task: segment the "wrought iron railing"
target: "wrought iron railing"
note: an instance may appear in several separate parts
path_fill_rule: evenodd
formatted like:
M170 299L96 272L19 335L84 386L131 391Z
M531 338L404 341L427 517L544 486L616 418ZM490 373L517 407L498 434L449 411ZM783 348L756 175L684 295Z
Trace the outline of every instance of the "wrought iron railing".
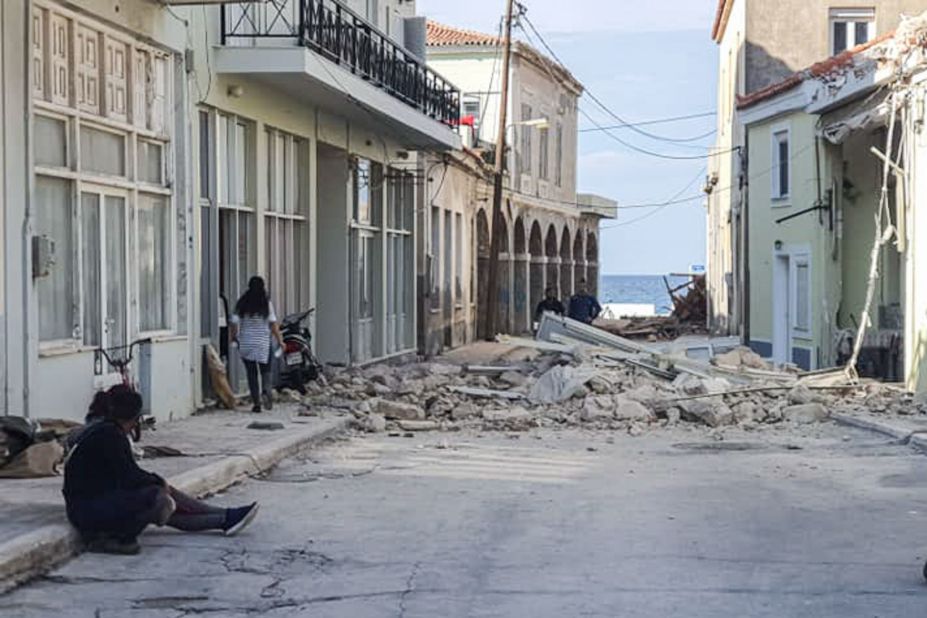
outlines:
M459 124L460 91L364 19L335 0L269 0L262 3L236 3L221 5L222 45L240 45L259 44L263 40L289 40L312 50L364 79L425 114L450 126Z

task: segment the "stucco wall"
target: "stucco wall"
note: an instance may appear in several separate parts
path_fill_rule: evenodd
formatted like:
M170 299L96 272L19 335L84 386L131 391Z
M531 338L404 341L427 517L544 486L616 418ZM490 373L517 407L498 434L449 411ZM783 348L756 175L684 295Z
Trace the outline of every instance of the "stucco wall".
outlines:
M829 25L829 9L834 8L876 8L876 34L883 34L896 28L902 14L917 15L927 10L927 0L841 0L835 3L829 0L781 0L777 2L764 2L748 0L737 0L734 6L747 4L747 92L751 92L781 80L793 72L804 68L831 55Z

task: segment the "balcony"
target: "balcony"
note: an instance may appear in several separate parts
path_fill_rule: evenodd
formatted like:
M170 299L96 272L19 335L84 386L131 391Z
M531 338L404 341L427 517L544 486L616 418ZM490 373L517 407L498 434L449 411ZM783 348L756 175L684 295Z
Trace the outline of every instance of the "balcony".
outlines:
M459 121L460 94L458 89L357 14L334 0L269 0L263 3L235 3L221 6L221 48L217 52L218 72L228 74L245 74L262 79L291 92L324 109L350 116L345 99L364 109L356 119L378 129L386 126L412 146L456 148L461 144L454 130Z

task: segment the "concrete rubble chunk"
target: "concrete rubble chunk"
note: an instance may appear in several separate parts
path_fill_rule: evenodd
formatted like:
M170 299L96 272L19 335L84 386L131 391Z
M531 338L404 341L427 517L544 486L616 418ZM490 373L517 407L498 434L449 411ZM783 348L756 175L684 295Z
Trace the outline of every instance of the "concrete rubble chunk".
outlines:
M626 398L618 398L616 401L615 417L620 420L645 420L655 418L653 412L640 402Z
M382 399L374 399L369 401L373 413L379 414L390 420L425 420L425 412L423 408L419 406L410 404Z
M412 431L416 432L423 431L433 431L438 429L439 425L436 421L428 420L401 420L397 422L399 428L405 431Z
M606 395L590 396L584 399L583 406L580 412L580 419L584 421L590 422L606 420L612 420L615 415L616 405L614 397Z
M498 380L513 387L517 387L522 386L527 383L528 377L521 372L509 370L503 373L499 376Z
M819 403L809 403L807 404L794 405L786 407L782 410L782 417L786 420L800 424L809 424L824 421L829 417L829 413L826 407Z
M698 422L706 425L710 427L719 427L734 424L735 420L734 413L728 406L716 398L710 399L702 399L680 402L680 407L683 412L682 417L691 422Z
M450 412L451 418L456 421L465 420L480 416L481 412L479 408L475 404L467 402L463 402L453 407Z
M576 368L566 365L557 365L545 372L529 389L528 398L532 403L541 404L549 404L563 402L586 392L585 384L596 375L596 370L584 367Z
M770 370L771 368L767 362L760 356L747 347L739 347L725 353L716 355L713 359L713 363L720 367L727 367L735 369L739 369L743 368L761 370Z
M533 415L527 409L520 407L514 407L505 409L489 409L482 412L484 422L500 428L514 430L523 430L535 426L536 422Z
M386 431L387 423L385 417L379 414L372 414L360 420L360 425L363 430L369 433L381 433Z
M821 398L819 395L803 384L799 384L794 387L788 392L787 397L788 402L793 405L799 405L813 403L820 403Z
M674 379L672 384L679 395L686 396L702 395L707 393L706 387L701 379L689 374L681 374Z

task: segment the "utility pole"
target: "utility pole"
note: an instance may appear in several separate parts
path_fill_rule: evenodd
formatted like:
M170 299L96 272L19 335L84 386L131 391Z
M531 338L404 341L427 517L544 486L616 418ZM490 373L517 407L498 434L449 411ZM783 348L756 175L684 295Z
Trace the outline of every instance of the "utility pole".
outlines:
M514 0L506 0L506 6L504 30L500 106L496 144L491 229L491 241L488 274L488 287L485 306L480 309L485 313L486 335L487 340L493 340L495 335L498 298L498 282L499 254L502 240L500 230L503 221L502 204L506 132L511 51L511 38L514 4Z

